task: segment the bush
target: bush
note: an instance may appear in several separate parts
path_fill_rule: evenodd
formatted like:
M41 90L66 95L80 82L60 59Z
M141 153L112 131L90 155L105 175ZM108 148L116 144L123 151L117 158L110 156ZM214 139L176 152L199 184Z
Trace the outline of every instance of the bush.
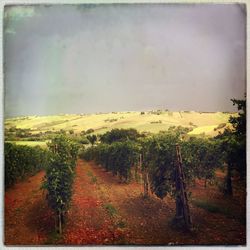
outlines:
M219 124L215 129L214 127L214 131L221 129L225 127L226 127L226 123L223 123Z
M90 134L94 132L94 129L91 128L89 129L84 133L86 134Z
M107 171L111 171L114 175L118 175L126 181L128 181L130 177L131 173L131 167L135 165L138 159L138 149L134 142L128 141L123 142L116 142L109 144L102 143L94 147L91 147L85 150L84 154L82 155L85 160L95 160L97 164L101 164Z
M140 136L140 135L136 129L132 129L133 128L129 129L113 129L100 136L100 141L104 143L110 144L114 142L125 141L129 140L136 141Z
M39 171L47 166L48 162L48 151L39 147L40 146L32 147L21 145L17 145L9 143L5 143L4 147L5 161L5 189L13 185L19 180L33 175Z
M182 157L184 175L188 184L196 178L203 178L208 181L214 177L214 172L216 167L220 166L221 161L221 157L219 149L219 145L216 141L200 138L192 138L184 140L180 140L182 137L183 128L178 129L170 129L168 132L162 133L146 139L142 141L142 154L143 156L142 167L147 173L148 171L151 187L151 191L156 194L159 198L163 198L168 194L175 195L175 184L176 154L176 142L180 145Z
M146 139L142 143L142 153L143 157L142 166L143 170L149 173L151 191L156 194L160 198L164 198L168 193L172 195L174 188L174 175L175 169L174 165L175 161L175 145L178 141L178 137L174 134L168 133L162 133Z
M221 165L221 156L219 148L219 144L214 140L210 140L205 138L201 138L191 137L190 139L181 143L183 162L186 167L186 172L185 172L189 179L194 178L201 178L205 179L206 184L206 180L210 180L214 177L215 173L215 169Z
M64 222L64 215L68 208L71 199L72 191L72 187L74 174L74 170L76 163L78 152L78 146L67 138L66 136L61 135L54 138L48 145L50 149L51 153L48 166L46 169L46 173L43 184L43 188L47 189L47 197L49 206L55 211L57 223L56 227L60 234L62 231L62 225Z

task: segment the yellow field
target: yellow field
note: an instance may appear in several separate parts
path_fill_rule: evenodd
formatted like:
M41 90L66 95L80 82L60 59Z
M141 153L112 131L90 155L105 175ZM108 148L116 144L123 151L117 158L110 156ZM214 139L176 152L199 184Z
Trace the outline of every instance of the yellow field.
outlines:
M211 126L204 126L198 127L194 129L190 132L188 133L191 135L201 134L203 133L209 135L214 133L214 129L218 126L214 125L209 125Z
M6 141L12 143L13 143L17 145L24 145L32 147L39 146L43 148L46 148L47 146L47 141Z
M229 116L232 114L218 112L216 113L182 112L163 112L160 114L152 114L147 112L143 115L139 112L118 112L116 113L95 114L83 115L67 115L45 116L34 116L14 118L5 120L5 128L15 127L25 129L31 129L31 133L36 133L50 131L58 131L62 129L66 131L73 130L75 134L91 128L94 129L96 134L101 134L114 128L134 128L141 132L147 131L149 132L156 133L160 131L166 130L171 126L179 126L192 127L193 129L190 134L198 134L203 133L214 136L214 130L219 124L228 122Z

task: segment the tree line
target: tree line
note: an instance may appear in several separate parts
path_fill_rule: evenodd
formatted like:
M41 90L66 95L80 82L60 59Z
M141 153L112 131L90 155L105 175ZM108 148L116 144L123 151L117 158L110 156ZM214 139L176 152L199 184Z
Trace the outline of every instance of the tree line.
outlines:
M10 187L20 180L31 176L41 170L45 170L45 175L43 179L42 187L46 192L46 197L49 207L54 211L55 225L56 229L60 234L62 231L62 227L65 221L65 213L69 207L72 193L72 187L75 174L75 169L78 153L79 145L68 138L64 135L58 135L52 139L51 143L48 143L48 149L43 149L38 146L34 147L25 146L8 143L5 143L5 189Z
M233 104L237 106L239 111L238 116L230 117L229 121L232 128L226 128L224 132L213 138L197 137L187 135L190 129L181 127L170 127L167 131L152 135L141 134L136 129L113 129L98 137L90 134L87 138L91 146L82 150L80 156L87 160L93 160L115 175L119 176L121 180L128 182L132 177L132 169L136 175L139 170L143 172L144 190L146 196L150 191L160 198L170 195L174 197L178 196L176 184L177 175L176 168L178 161L176 153L176 144L180 147L181 151L183 167L186 183L189 184L193 182L195 178L201 178L205 180L205 184L214 177L216 168L225 165L227 171L224 190L226 194L233 195L232 180L233 171L237 171L240 175L241 179L245 181L246 173L246 101L233 99ZM75 166L78 155L80 144L71 140L68 136L62 134L54 137L48 145L48 149L42 149L38 146L33 148L26 146L19 146L8 143L5 144L5 188L9 187L19 180L26 177L34 174L44 168L46 172L43 183L43 188L47 189L47 198L49 206L55 211L56 228L60 233L62 230L62 226L65 220L65 213L69 207L72 191L72 186L75 173Z
M86 160L94 160L105 168L126 181L130 179L133 168L137 169L138 164L143 172L144 187L145 187L144 195L146 195L151 192L161 199L168 195L170 195L176 198L179 194L176 185L176 180L177 176L176 169L177 164L176 145L180 146L182 157L183 170L186 181L185 185L191 183L197 178L204 179L205 187L208 181L214 178L216 169L226 165L226 175L224 189L224 194L233 195L232 180L232 171L237 171L240 175L243 181L246 176L246 102L233 99L233 104L238 106L239 114L235 117L231 116L229 120L233 128L226 128L224 132L213 138L199 137L189 136L187 128L179 127L172 127L167 131L149 136L143 136L133 129L115 129L108 132L101 136L100 141L95 147L93 142L91 147L87 148L81 156Z

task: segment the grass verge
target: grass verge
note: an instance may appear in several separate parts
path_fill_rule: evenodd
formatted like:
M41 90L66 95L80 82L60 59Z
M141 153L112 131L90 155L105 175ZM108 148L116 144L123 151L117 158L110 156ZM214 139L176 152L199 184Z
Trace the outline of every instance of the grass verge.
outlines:
M109 203L105 204L103 206L111 217L114 217L117 213L117 211L113 205Z
M246 222L246 218L244 215L240 214L235 214L235 212L229 207L222 206L211 202L212 201L204 200L198 200L194 199L190 202L192 202L192 204L200 208L204 209L209 212L214 213L218 213L222 214L228 218L238 220L241 224L245 224Z

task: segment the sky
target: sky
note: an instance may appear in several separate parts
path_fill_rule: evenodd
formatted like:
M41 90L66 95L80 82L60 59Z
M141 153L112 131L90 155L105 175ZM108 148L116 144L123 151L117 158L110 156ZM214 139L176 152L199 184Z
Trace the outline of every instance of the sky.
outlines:
M207 111L235 111L230 98L243 99L246 91L246 13L243 5L229 4L111 4L100 5L20 5L5 7L4 20L4 73L5 117L35 115L70 114L121 111L137 111L157 109Z

